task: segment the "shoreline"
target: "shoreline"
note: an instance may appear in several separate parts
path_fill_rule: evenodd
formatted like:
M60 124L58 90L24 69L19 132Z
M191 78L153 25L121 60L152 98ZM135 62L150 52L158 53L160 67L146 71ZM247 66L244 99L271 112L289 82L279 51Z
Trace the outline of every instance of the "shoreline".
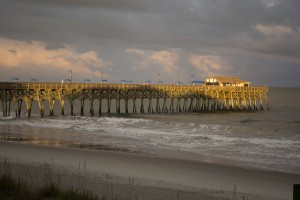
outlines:
M198 155L200 154L194 155L202 158L195 159L194 157L189 157L189 158L182 156L176 158L172 156L162 155L127 149L128 148L115 147L110 145L98 144L93 144L77 142L58 141L52 140L37 140L33 138L24 136L0 136L0 142L10 142L22 144L35 145L46 146L56 148L78 149L99 151L110 152L116 152L132 154L137 155L142 155L157 158L180 161L185 161L198 163L205 164L209 164L213 165L234 167L239 168L246 169L263 171L280 172L299 175L300 173L295 171L291 171L273 168L268 167L256 166L252 166L244 162L216 156ZM184 156L184 151L180 153ZM191 155L190 151L188 154Z
M213 191L223 191L231 193L235 187L240 194L251 196L261 197L261 199L292 199L292 184L300 180L300 174L252 168L247 168L223 164L208 163L204 162L188 160L182 160L125 152L118 152L98 150L57 147L0 141L0 155L1 163L6 157L14 164L40 166L44 163L55 163L56 167L69 171L84 165L91 174L90 179L98 174L108 173L121 179L128 179L128 177L134 177L138 188L151 188L170 189L173 191L188 191L206 195L214 193Z

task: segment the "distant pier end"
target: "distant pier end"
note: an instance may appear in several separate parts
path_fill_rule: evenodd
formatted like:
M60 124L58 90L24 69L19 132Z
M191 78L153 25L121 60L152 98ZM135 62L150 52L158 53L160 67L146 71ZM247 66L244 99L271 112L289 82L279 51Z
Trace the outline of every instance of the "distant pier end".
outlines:
M61 110L60 114L65 116L64 106L66 101L69 101L71 109L71 115L74 115L73 109L75 100L79 100L81 108L80 114L84 115L84 107L85 103L90 103L90 115L93 116L97 113L100 117L105 103L106 109L105 113L110 113L113 106L115 107L115 113L146 113L189 112L214 111L228 110L231 111L256 110L265 108L269 109L267 96L268 90L268 86L254 87L249 84L241 86L236 86L238 79L231 83L227 80L221 85L215 83L216 78L211 82L215 84L192 85L144 84L136 84L78 83L20 82L0 82L0 99L2 107L3 117L10 116L11 111L15 112L16 116L20 117L23 102L25 103L28 117L30 117L33 100L38 103L41 117L45 115L44 107L49 105L50 116L54 116L54 104L57 100L60 104ZM97 112L94 109L94 101L99 104ZM127 105L131 103L130 107Z

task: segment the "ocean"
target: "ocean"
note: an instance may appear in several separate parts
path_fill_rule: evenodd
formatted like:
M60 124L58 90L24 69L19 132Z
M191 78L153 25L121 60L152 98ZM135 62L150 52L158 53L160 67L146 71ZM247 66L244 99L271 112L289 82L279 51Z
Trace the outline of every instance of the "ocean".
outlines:
M96 112L94 117L89 117L89 106L86 102L85 110L86 116L79 116L80 110L79 101L75 105L75 116L70 116L70 111L68 103L65 104L65 116L60 116L60 107L57 101L55 107L55 116L50 117L46 108L44 118L40 118L37 102L33 104L32 117L27 119L25 105L23 105L21 117L17 119L12 112L10 117L3 117L1 104L0 108L0 139L12 142L22 142L76 148L89 148L103 150L132 152L139 154L145 154L174 159L184 159L214 163L234 165L238 166L300 173L300 106L299 102L300 96L300 88L270 88L268 96L270 110L247 111L241 112L237 111L233 112L229 111L174 113L148 114L104 114L100 118Z

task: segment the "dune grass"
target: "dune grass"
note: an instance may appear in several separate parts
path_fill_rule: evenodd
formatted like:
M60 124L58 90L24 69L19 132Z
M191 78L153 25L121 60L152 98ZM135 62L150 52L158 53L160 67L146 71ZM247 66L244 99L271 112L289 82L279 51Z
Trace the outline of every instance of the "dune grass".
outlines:
M61 189L58 185L54 183L50 183L40 187L34 188L30 188L29 185L23 182L19 179L13 178L11 174L7 173L1 175L0 180L0 200L9 199L21 200L22 199L33 200L48 199L71 200L96 200L100 199L91 193L79 191L71 188L66 190ZM106 198L102 198L102 200L104 199Z
M113 185L109 180L111 179L110 175L106 173L103 184L104 184L104 192L98 193L99 196L94 195L86 186L86 181L84 176L81 180L81 171L73 171L76 173L71 173L71 177L54 171L50 166L46 164L42 167L34 168L36 167L28 167L21 165L10 165L10 164L5 157L4 163L0 163L0 200L122 200L120 199L129 200L138 200L137 196L135 192L135 179L130 177L129 178L129 193L124 196L118 195ZM183 199L190 199L191 195L195 199L195 195L199 195L199 199L237 200L258 199L256 198L251 198L249 199L247 194L238 194L236 185L234 185L233 192L227 192L222 190L218 192L215 190L213 194L207 193L199 194L191 192L178 190L177 193L169 194L170 196L174 195L174 199L178 200ZM79 165L79 170L83 170L80 165ZM86 166L85 162L83 166Z
M105 200L105 197L99 198L91 193L85 190L80 189L74 189L73 187L67 188L62 188L60 182L56 180L54 175L49 167L44 167L43 172L43 178L39 182L39 175L38 171L32 173L24 167L21 168L21 174L24 176L17 175L13 175L12 169L10 164L5 157L4 163L0 165L0 200L39 200L43 199L52 200Z

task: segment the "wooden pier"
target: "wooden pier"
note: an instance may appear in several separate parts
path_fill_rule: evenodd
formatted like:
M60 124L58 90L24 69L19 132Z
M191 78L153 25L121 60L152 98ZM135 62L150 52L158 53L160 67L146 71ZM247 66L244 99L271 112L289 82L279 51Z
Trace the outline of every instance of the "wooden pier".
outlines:
M120 113L122 103L124 113L144 113L193 112L225 110L235 111L254 110L263 109L265 105L269 110L267 96L268 90L268 86L258 87L215 86L197 85L178 85L156 84L147 85L133 84L116 84L72 83L64 83L20 82L16 83L10 82L0 82L0 100L2 104L3 117L8 117L13 109L17 117L21 116L22 103L26 104L28 118L31 116L31 110L33 101L38 102L41 117L45 116L45 106L49 106L50 116L54 115L54 102L59 100L61 109L61 115L65 115L64 107L66 101L69 101L71 109L71 115L74 115L74 101L79 100L81 104L81 109L80 114L84 115L84 107L85 103L90 103L90 115L94 116L95 114L102 115L103 101L107 106L107 113L111 113L111 108L115 105L115 112ZM98 111L94 111L94 104L95 100L99 104ZM129 100L132 105L129 111Z

